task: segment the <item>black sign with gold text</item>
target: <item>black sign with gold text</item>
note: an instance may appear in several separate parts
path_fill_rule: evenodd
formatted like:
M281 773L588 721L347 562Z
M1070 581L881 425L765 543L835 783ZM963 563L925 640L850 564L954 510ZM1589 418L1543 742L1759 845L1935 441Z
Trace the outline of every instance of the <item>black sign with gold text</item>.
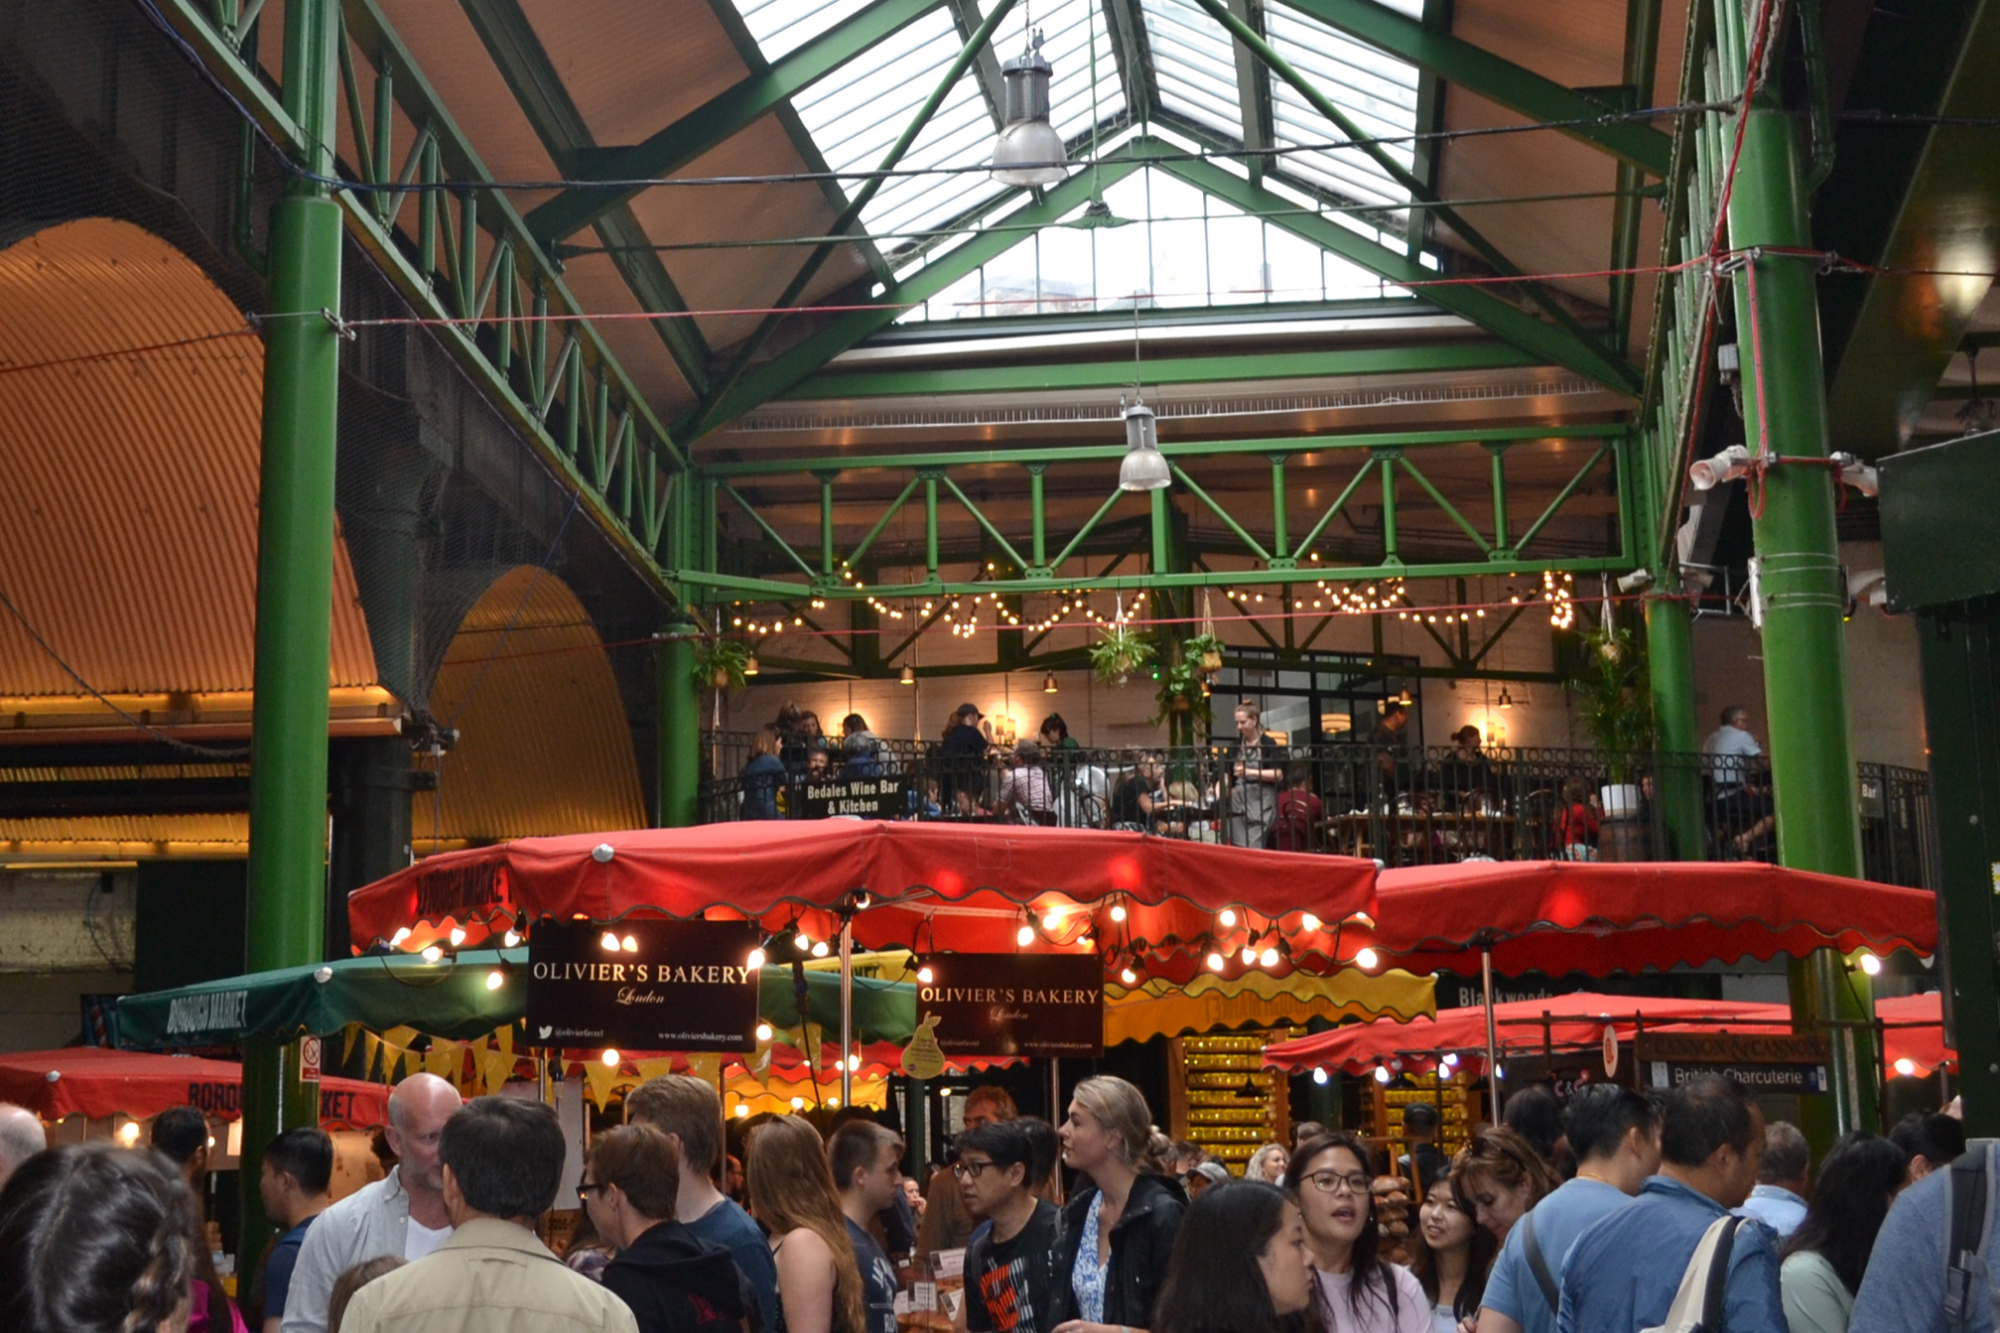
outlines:
M526 1014L527 1040L532 1046L603 1047L640 1051L753 1051L760 974L747 963L760 938L758 926L749 922L629 920L612 925L543 921L530 932Z
M1800 1094L1828 1091L1829 1042L1825 1034L1753 1033L1649 1033L1641 1033L1635 1045L1642 1086L1661 1092L1706 1075L1717 1074L1735 1079L1751 1093Z
M1097 1057L1103 1055L1103 964L1095 954L946 954L930 959L935 981L918 987L918 1018L936 1015L935 1040L945 1056L1033 1057Z

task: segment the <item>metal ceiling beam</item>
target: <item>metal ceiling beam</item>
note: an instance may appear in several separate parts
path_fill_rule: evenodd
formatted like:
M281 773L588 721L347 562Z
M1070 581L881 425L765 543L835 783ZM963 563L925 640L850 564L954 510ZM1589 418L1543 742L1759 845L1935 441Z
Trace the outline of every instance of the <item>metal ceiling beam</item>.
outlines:
M578 152L563 166L572 177L617 182L655 179L667 176L714 148L846 63L937 7L943 0L881 0L764 69L752 74L637 145ZM549 242L563 240L638 193L639 188L606 187L572 187L528 213L530 229Z
M1123 82L1126 101L1132 120L1144 123L1154 118L1159 104L1157 85L1149 57L1143 21L1137 11L1135 0L1102 0L1114 52Z
M1420 136L1435 132L1443 123L1445 96L1444 81L1432 70L1419 69L1416 97L1415 132ZM1412 145L1412 172L1432 190L1436 190L1440 143L1433 139L1419 137ZM1452 0L1424 0L1421 22L1427 31L1434 33L1448 32L1450 24ZM1410 253L1421 253L1429 232L1427 211L1419 207L1411 207L1406 232Z
M1637 371L1595 341L1547 323L1480 286L1441 285L1415 288L1428 300L1465 318L1536 357L1563 366L1615 390L1636 395L1641 388ZM1331 219L1294 213L1267 218L1269 224L1287 230L1395 284L1423 284L1441 276L1405 254L1370 240ZM1248 212L1276 214L1286 209L1286 201L1209 162L1166 160L1158 167L1217 198Z
M998 59L990 43L980 49L976 58L977 79L996 131L1004 127L1004 106L1005 102L1003 77ZM983 20L976 0L946 0L962 40L968 39L980 27Z
M1654 96L1662 0L1627 0L1623 94L1634 107L1650 106ZM1617 200L1614 205L1614 223L1610 262L1613 271L1636 268L1643 207L1639 192L1644 183L1641 169L1621 160L1616 173ZM1621 272L1608 280L1614 345L1621 351L1627 349L1636 287L1635 275Z
M534 131L555 162L562 163L596 149L596 141L517 0L460 0L463 10ZM684 312L689 309L628 204L620 203L595 219L595 228L614 265L643 309L659 312ZM692 391L698 396L708 391L711 350L693 318L649 320Z
M1511 345L1480 341L1403 347L1148 358L1142 370L1146 386L1470 370L1538 365L1539 359ZM1129 359L1103 361L953 367L817 374L779 396L786 399L847 399L966 393L1023 392L1129 386L1133 380L1133 365Z
M1251 50L1240 41L1232 41L1238 92L1241 135L1245 149L1254 151L1272 148L1275 138L1267 71ZM1230 12L1248 27L1261 33L1265 30L1262 19L1263 5L1255 0L1228 0ZM1244 160L1253 184L1261 185L1268 162L1264 156L1250 156Z
M1372 0L1281 0L1304 15L1535 121L1584 123L1562 125L1559 132L1599 148L1655 176L1665 176L1671 161L1671 137L1637 121L1602 122L1601 118L1616 110L1448 33L1430 31L1421 23Z

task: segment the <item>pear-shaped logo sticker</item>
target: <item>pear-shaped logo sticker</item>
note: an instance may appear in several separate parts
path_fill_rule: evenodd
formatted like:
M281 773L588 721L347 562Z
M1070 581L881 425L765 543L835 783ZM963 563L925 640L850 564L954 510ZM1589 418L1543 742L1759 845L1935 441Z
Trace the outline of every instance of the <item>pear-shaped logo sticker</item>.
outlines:
M940 1016L926 1013L922 1018L912 1039L903 1051L900 1062L904 1073L913 1078L927 1080L935 1078L943 1072L945 1065L943 1054L934 1034Z

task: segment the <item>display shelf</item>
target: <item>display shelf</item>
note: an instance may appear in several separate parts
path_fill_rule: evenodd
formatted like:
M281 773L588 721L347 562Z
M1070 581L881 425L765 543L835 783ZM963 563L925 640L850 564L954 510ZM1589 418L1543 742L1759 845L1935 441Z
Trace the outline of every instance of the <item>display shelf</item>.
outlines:
M1266 1031L1178 1038L1171 1041L1171 1131L1175 1139L1192 1142L1240 1175L1249 1158L1265 1143L1289 1143L1289 1086L1285 1075L1261 1068L1264 1046L1301 1035L1301 1029L1284 1028Z

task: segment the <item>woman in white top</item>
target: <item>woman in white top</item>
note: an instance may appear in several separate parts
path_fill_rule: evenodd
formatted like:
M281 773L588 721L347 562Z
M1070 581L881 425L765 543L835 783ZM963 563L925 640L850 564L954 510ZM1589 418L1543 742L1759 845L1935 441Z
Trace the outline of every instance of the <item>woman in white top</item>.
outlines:
M1289 1154L1281 1144L1269 1143L1259 1148L1247 1162L1244 1180L1259 1181L1276 1185L1282 1183L1289 1166Z
M1853 1131L1841 1138L1821 1166L1816 1189L1803 1221L1784 1246L1781 1270L1782 1301L1790 1333L1846 1333L1856 1293L1867 1268L1873 1245L1894 1197L1904 1184L1908 1157L1898 1145L1865 1131Z
M1381 1258L1379 1228L1375 1217L1364 1146L1346 1133L1329 1133L1306 1142L1294 1157L1285 1183L1298 1202L1314 1264L1318 1311L1328 1333L1432 1333L1431 1303L1410 1270Z

